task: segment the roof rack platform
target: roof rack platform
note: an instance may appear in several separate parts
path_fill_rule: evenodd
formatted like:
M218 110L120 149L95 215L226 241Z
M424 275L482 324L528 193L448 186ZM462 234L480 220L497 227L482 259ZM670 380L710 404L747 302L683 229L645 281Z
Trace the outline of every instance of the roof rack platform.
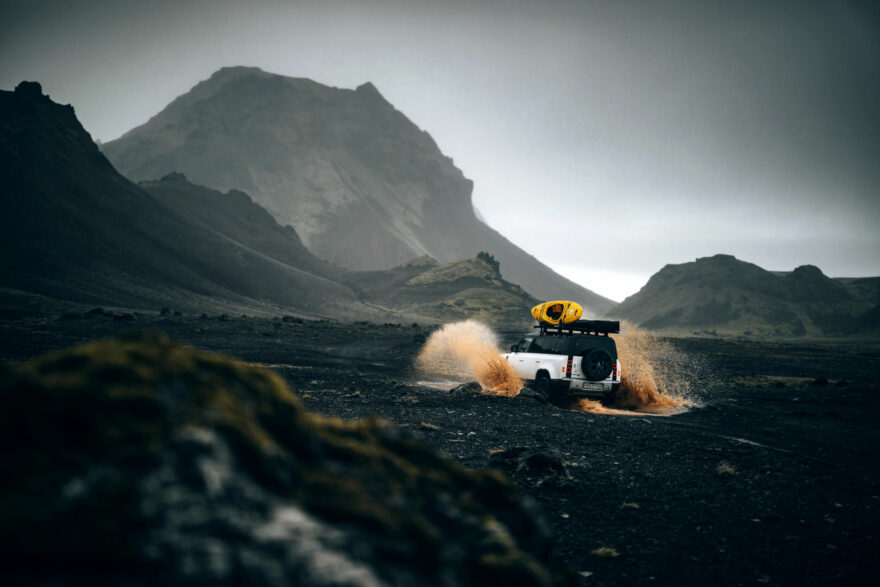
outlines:
M619 321L602 320L578 320L569 324L552 325L541 323L537 324L541 334L564 334L581 333L601 335L607 335L620 332L620 325Z

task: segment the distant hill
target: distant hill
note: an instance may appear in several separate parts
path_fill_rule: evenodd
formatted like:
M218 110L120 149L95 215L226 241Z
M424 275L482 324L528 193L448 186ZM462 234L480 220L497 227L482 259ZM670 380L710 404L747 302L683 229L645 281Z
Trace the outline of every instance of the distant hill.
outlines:
M827 278L816 266L806 265L789 272L772 272L729 255L715 255L688 263L666 266L653 276L642 289L609 312L610 316L628 320L648 329L690 334L740 334L760 336L826 336L880 334L877 316L880 305L880 278L848 279Z
M222 69L171 103L148 122L103 145L102 150L122 174L137 181L161 177L177 169L196 183L222 190L245 190L281 224L293 226L311 252L349 269L385 270L427 254L442 264L486 251L499 260L505 278L541 298L578 300L591 314L602 314L614 303L560 276L476 218L471 200L472 184L439 149L433 139L387 102L369 82L353 90L336 89L308 80L269 74L256 68L232 67Z
M12 92L0 91L0 293L5 307L33 295L72 303L156 310L165 306L192 312L298 313L303 315L356 320L440 320L450 317L481 317L494 321L517 317L532 299L519 288L501 280L497 264L490 256L451 263L447 269L431 264L362 275L336 266L309 253L292 227L279 225L273 217L242 191L223 193L191 183L178 172L136 186L115 171L77 120L72 107L58 105L42 94L39 84L23 82ZM424 279L434 269L441 273L428 284L409 284L395 279L403 274ZM470 272L456 269L472 265Z
M492 325L503 325L509 327L526 327L534 323L528 310L539 302L518 286L502 279L497 260L486 253L480 253L476 258L462 259L441 265L431 258L426 256L390 270L352 273L344 282L369 301L398 311L431 316L445 322L473 318Z

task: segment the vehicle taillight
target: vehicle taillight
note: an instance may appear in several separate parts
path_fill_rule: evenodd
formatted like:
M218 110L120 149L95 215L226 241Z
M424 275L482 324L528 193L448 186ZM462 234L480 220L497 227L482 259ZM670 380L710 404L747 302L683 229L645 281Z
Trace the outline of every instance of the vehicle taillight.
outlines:
M619 362L618 361L614 361L612 371L612 379L617 379L618 375L618 366Z
M567 362L566 373L566 377L571 377L572 369L572 358L569 358Z

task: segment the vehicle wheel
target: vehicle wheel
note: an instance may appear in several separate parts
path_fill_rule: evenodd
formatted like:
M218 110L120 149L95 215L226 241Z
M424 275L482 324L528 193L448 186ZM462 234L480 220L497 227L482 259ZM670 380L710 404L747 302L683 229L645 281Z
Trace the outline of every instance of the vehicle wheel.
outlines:
M602 349L594 349L583 353L581 367L587 379L594 381L600 381L605 379L612 373L613 362L610 354L606 351Z
M552 389L550 377L545 373L540 373L536 376L535 385L535 391L545 400L549 401L550 399Z

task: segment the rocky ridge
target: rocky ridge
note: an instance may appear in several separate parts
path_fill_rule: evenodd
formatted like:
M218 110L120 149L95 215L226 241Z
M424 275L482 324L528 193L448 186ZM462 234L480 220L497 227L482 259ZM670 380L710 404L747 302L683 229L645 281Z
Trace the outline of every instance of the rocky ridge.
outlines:
M533 323L528 312L538 301L520 287L505 280L501 275L499 262L486 252L480 252L475 258L462 259L441 265L429 257L422 257L402 266L382 271L352 273L344 282L368 300L396 311L434 317L442 322L475 319L490 325L509 328L527 328Z
M727 334L786 337L805 336L875 335L879 332L876 316L880 301L880 290L873 278L840 280L827 277L819 268L809 265L799 267L790 272L772 272L729 255L720 254L712 257L700 258L693 262L666 266L653 276L639 292L629 297L611 311L610 315L633 322L645 328L685 334Z

